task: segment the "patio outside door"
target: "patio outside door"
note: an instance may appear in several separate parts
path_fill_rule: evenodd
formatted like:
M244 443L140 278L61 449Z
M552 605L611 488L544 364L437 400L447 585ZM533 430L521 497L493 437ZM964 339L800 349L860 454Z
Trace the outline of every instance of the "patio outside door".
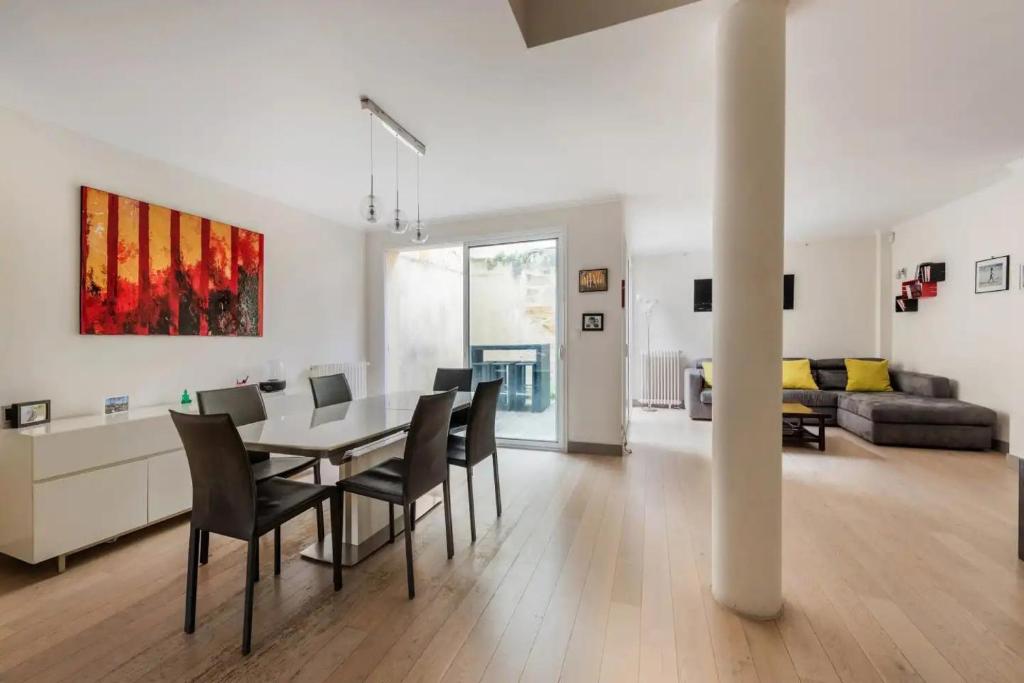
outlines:
M465 281L467 360L474 372L475 382L503 378L496 424L497 435L505 444L564 449L564 383L562 303L564 299L562 239L559 234L526 240L467 244L465 251Z

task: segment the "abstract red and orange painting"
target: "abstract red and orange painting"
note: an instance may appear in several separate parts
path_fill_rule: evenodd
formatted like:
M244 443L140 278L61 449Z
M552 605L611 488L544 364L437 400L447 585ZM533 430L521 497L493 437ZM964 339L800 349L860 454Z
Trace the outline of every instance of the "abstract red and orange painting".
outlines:
M81 188L81 260L80 333L99 335L166 335L263 336L263 291L264 239L263 234L85 186Z

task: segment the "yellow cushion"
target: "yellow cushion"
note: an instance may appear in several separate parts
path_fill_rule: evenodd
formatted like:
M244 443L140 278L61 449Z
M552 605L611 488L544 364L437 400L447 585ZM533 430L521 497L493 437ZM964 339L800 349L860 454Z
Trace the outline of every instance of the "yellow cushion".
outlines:
M800 359L798 360L784 360L782 366L782 377L783 389L819 390L811 372L810 359Z
M846 391L874 392L889 392L893 391L890 381L887 360L871 361L846 358L845 362L848 376Z
M708 387L712 387L712 362L708 361L702 363L702 367L704 372L704 379L705 383Z

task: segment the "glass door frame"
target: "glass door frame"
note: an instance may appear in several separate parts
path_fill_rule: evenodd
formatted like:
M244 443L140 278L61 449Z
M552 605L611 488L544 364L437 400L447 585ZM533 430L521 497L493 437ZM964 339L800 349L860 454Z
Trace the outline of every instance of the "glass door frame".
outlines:
M463 284L464 362L466 367L470 367L470 248L550 240L556 241L557 286L556 303L556 356L557 360L556 441L544 441L508 438L498 438L498 444L503 447L561 451L567 451L567 408L568 398L566 336L567 292L566 281L566 230L562 228L524 232L517 232L463 240Z

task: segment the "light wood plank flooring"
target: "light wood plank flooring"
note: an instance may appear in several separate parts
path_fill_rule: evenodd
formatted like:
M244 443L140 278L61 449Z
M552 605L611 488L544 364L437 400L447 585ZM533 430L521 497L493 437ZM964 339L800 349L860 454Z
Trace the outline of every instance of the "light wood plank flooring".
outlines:
M1024 567L1015 553L1016 477L1000 455L874 448L833 429L828 453L798 450L785 455L785 613L777 622L753 624L717 606L710 593L709 424L690 422L679 410L635 415L632 455L622 458L506 450L501 453L505 516L496 520L488 464L477 471L478 542L470 546L463 479L454 485L456 557L446 561L440 510L424 518L416 533L417 599L407 601L401 541L345 574L345 588L335 595L327 567L301 560L297 553L314 536L311 514L284 527L284 574L273 578L270 542L263 547L263 580L257 585L253 655L239 655L244 544L213 536L210 564L200 571L197 630L191 637L181 633L187 524L182 518L71 557L66 575L0 558L0 680L149 681L153 680L596 681L1024 681Z

